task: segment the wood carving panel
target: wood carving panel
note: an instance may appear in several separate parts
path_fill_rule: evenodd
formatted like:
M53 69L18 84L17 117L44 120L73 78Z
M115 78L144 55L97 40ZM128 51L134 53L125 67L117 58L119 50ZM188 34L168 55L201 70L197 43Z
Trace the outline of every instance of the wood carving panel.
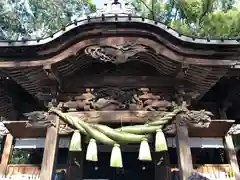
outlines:
M109 62L117 64L123 63L127 61L129 57L131 57L140 52L144 52L148 51L149 48L141 44L138 44L129 42L126 44L122 44L109 46L105 45L96 45L90 46L85 49L85 54L86 54L94 58L94 59L98 59L104 62Z
M64 110L69 111L91 111L95 110L99 111L110 110L130 110L134 111L138 110L151 111L165 111L172 104L159 95L154 94L150 93L148 88L139 88L141 89L133 88L117 88L111 87L113 88L99 88L93 89L87 88L85 93L81 94L80 96L76 96L70 101L63 103Z

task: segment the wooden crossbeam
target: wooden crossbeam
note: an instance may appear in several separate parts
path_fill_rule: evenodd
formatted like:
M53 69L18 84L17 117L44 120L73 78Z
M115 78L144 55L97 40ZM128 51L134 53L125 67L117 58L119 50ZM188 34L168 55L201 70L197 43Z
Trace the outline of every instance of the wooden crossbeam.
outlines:
M100 111L96 112L90 111L83 112L71 112L70 114L81 117L87 117L85 121L93 123L111 124L132 123L137 124L141 124L146 123L147 116L154 116L160 112L140 111ZM188 129L190 137L224 137L232 125L236 121L232 120L219 120L215 119L217 120L213 120L208 128L189 127ZM26 127L27 120L21 121L5 121L3 122L6 127L11 133L14 137L19 138L32 138L45 137L47 129L45 128L40 128ZM176 133L174 129L165 133L170 136L175 136ZM66 135L66 133L59 133L62 135Z
M69 76L66 80L66 87L75 87L77 83L77 86L82 88L85 87L89 88L92 87L106 87L110 86L117 87L134 87L138 88L147 87L172 87L174 82L174 77L166 76L90 76L82 77L76 76L75 73L69 82Z

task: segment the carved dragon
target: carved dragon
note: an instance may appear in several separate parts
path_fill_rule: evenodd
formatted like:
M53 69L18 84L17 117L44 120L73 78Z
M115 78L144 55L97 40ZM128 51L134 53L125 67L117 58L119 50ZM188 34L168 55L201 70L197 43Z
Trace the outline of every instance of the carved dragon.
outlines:
M100 110L132 110L155 111L164 111L168 109L172 104L161 96L150 93L148 88L143 88L139 89L133 88L123 88L107 87L109 88L91 89L86 89L86 93L84 93L80 96L75 97L75 100L63 103L63 105L66 109L71 109L71 111L75 109L81 109L85 111L88 110L94 111L95 110L99 111Z
M129 57L131 57L140 52L146 52L147 50L147 49L144 45L132 43L127 43L129 44L117 45L106 46L102 45L96 45L90 46L85 49L85 54L86 54L94 58L94 59L98 59L105 62L109 62L117 64L123 63L127 61Z
M174 124L176 123L175 117L180 113L182 116L183 122L180 122L185 124L192 125L200 127L208 127L211 121L211 119L212 113L208 111L202 110L199 111L189 110L185 107L184 108L177 106L171 111L167 111L157 117L154 117L145 123L146 126L157 123L163 124L165 128L164 131L168 131L172 129L176 129ZM49 113L54 113L58 115L65 123L71 125L69 126L62 126L61 132L67 129L67 131L71 132L71 128L69 127L77 128L74 123L78 122L79 121L84 121L84 116L80 119L77 117L72 116L67 113L63 113L61 110L57 109L52 109L48 112L41 111L37 111L25 114L28 118L29 122L28 121L28 126L39 127L48 127L55 124L52 120L48 119ZM73 118L75 122L73 122Z

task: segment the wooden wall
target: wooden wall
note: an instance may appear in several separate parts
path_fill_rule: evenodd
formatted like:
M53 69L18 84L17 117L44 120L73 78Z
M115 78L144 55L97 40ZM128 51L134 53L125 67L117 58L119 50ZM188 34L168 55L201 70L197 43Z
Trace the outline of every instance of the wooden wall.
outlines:
M205 165L194 165L194 168L197 172L205 174L211 174L215 176L216 178L220 178L222 172L228 174L231 170L231 168L229 164L223 164L219 165L211 164L207 164ZM8 167L7 174L8 176L18 174L23 174L40 175L40 169L41 165L23 164L17 165L13 165L9 164ZM58 165L57 170L55 171L59 172L64 171L66 172L66 165ZM178 171L177 165L170 165L173 167L170 167L171 171L171 172Z

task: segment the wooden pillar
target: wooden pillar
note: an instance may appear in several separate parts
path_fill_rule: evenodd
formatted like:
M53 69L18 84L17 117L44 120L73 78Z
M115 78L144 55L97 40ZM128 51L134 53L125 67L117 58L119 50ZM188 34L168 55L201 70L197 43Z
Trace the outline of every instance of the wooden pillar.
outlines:
M234 144L232 138L232 136L230 135L226 135L225 138L225 148L228 155L229 162L231 166L234 173L236 179L240 179L240 174L237 158L236 153L234 148Z
M68 163L67 176L67 180L82 180L83 178L83 160L84 156L82 155L85 153L81 152L71 152L70 150L68 157Z
M158 152L160 153L155 153L154 155L155 171L155 180L160 180L165 179L163 180L168 180L170 179L170 175L169 162L168 152Z
M176 145L178 157L178 164L180 180L188 180L191 175L193 171L193 167L192 160L191 152L188 135L188 127L184 125L181 125L179 124L180 120L181 119L179 119L176 124ZM176 118L180 118L180 114L179 116Z
M47 134L46 134L44 150L43 158L41 167L40 180L52 180L55 174L56 170L56 159L58 147L58 135L59 123L59 119L56 115L52 114L48 116L50 117L48 118L57 123L56 124L54 128L54 126L52 126L47 129Z
M5 174L7 170L8 163L11 157L12 153L12 152L13 136L11 134L7 134L4 145L3 153L1 159L0 174L1 175L5 175Z

